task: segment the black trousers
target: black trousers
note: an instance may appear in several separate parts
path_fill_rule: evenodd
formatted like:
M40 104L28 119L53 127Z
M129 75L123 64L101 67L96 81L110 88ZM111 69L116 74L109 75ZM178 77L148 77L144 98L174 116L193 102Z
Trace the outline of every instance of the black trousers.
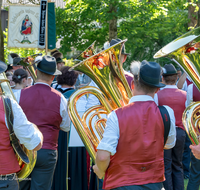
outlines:
M200 184L200 160L196 159L191 151L191 166L190 171L189 180L187 188L187 190L199 190Z
M23 180L23 181L19 183L20 187L20 190L51 190L52 181L55 168L57 160L57 150L41 149L37 152L37 159L36 164L32 172L29 177L32 180Z
M67 188L67 184L68 182L66 178L67 178L67 168L68 168L67 164L67 160L68 142L68 138L69 132L65 132L60 130L59 132L58 145L58 157L56 166L54 174L52 186L51 190L66 190Z
M68 190L88 190L87 175L87 166L86 151L85 147L69 147L69 177Z
M165 190L184 190L184 179L182 161L182 157L184 149L185 138L186 136L185 131L180 128L177 127L176 130L176 142L175 146L171 149L167 150L164 150L164 156L165 172L165 176L166 180L163 183Z
M182 161L184 173L184 176L189 176L190 172L190 158L191 160L190 155L191 149L189 147L191 143L191 142L187 134L186 135L184 149Z
M163 186L162 183L151 183L153 184L138 185L127 186L115 188L111 190L161 190Z
M16 176L16 174L12 174L14 175L4 176L0 176L0 190L19 190L19 185L18 180Z

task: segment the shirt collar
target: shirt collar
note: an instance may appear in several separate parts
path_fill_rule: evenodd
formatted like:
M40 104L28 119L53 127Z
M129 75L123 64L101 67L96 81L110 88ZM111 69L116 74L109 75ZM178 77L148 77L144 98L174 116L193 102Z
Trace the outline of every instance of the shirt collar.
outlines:
M49 84L42 82L37 82L34 84L43 84L49 86L51 86Z
M129 100L129 104L134 102L141 101L154 101L154 100L151 96L147 95L136 95L138 96L134 96Z
M178 89L179 88L175 85L165 85L167 86L163 87L163 89L168 88L174 89Z

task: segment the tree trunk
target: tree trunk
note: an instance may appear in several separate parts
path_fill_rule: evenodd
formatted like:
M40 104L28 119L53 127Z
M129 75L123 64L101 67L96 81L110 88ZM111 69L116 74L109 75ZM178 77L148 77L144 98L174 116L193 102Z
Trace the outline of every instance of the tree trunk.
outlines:
M2 29L1 24L1 11L0 13L0 60L3 61L4 61L4 38ZM2 0L0 0L0 9L2 5Z
M197 13L198 15L198 20L197 27L199 27L200 25L200 3L198 3L198 5L199 9Z
M112 16L114 17L110 20L109 21L109 41L113 40L111 39L116 39L117 37L117 16ZM110 4L110 9L109 13L114 13L112 12L116 13L117 11L117 7L114 5Z
M196 6L191 5L193 4L189 4L188 11L188 15L189 21L188 26L189 30L195 27L196 27L196 26L198 22L198 12L195 12L195 10ZM192 0L188 0L189 3L191 3Z

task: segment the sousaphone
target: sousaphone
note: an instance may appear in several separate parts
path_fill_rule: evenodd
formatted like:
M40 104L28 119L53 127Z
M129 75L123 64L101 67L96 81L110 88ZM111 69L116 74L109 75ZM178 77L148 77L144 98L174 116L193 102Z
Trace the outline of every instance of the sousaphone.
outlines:
M197 28L185 34L168 44L160 50L154 55L154 59L155 58L167 57L172 60L176 63L186 72L197 88L200 92L200 27ZM186 131L193 145L194 144L198 144L198 140L200 133L200 108L200 102L196 102L189 105L185 110L182 117L182 121Z
M72 94L68 101L68 112L73 123L88 152L95 163L95 157L98 145L103 136L104 131L105 127L106 118L101 116L109 114L113 110L128 104L129 100L132 96L130 88L126 79L123 71L122 64L119 62L121 54L122 48L126 40L124 40L98 53L87 58L80 62L71 68L86 74L96 83L99 89L91 86L81 88ZM78 99L88 93L93 95L97 97L102 104L98 105L88 108L81 118L78 112L76 106ZM97 119L93 126L93 118Z

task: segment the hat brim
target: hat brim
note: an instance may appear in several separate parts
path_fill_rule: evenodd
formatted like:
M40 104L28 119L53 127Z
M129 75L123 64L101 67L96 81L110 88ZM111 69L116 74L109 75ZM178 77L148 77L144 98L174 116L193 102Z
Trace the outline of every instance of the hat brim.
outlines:
M61 75L62 73L62 72L56 69L57 70L53 73L45 71L44 71L41 69L37 67L38 70L44 73L51 75Z
M149 83L145 81L141 78L139 79L145 84L149 86L154 87L161 88L166 86L166 85L160 82L159 84L155 84Z
M2 61L0 61L0 73L2 73L7 70L7 66L8 68L7 64L6 64Z
M161 75L166 76L174 75L179 74L177 72L175 73L164 73Z
M158 85L154 84L146 83L146 85L153 87L162 88L166 86L166 85L162 83L156 84Z

